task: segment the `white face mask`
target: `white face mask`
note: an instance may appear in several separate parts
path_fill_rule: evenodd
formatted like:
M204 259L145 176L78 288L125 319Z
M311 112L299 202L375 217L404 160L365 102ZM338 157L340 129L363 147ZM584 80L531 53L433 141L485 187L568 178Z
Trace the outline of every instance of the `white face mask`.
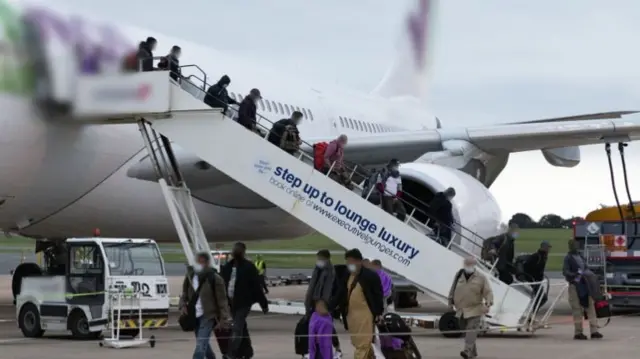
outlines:
M194 271L197 273L201 272L203 270L203 266L199 263L195 263L197 264L194 264Z
M316 266L319 268L324 268L326 263L322 260L318 260L316 263Z
M474 272L475 270L475 266L466 266L465 265L464 270L467 274L470 274Z
M357 268L355 264L348 264L347 267L350 272L353 273L355 272Z
M228 84L223 84L222 86L223 88L227 88L228 86Z

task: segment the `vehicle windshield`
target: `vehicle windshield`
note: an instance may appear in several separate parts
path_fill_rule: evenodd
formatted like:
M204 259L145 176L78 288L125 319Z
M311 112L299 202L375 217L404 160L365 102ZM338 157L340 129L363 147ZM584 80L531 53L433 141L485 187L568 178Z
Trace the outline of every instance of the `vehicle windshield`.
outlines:
M164 270L159 249L155 243L105 243L103 244L108 261L108 265L111 275L118 276L159 276L164 275Z

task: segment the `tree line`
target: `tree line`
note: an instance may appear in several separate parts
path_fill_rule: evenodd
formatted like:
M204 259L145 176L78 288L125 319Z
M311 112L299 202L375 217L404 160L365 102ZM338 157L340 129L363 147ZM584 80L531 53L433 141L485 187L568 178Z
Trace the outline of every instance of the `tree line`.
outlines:
M525 213L515 213L511 218L509 223L513 223L517 224L521 228L573 228L573 222L576 221L584 220L584 218L580 217L562 218L561 216L554 214L548 214L544 215L536 222L532 217Z

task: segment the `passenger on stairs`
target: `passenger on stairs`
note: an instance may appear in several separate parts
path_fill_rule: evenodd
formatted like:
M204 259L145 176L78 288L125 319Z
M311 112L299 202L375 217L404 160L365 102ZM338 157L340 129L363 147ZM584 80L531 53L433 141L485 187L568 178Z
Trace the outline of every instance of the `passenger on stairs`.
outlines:
M157 44L157 40L152 37L148 37L145 41L140 43L137 55L139 70L145 72L154 70L153 63L153 51L155 51Z
M461 324L460 328L465 331L464 350L459 354L466 359L477 357L476 339L481 326L482 317L489 312L490 307L493 305L493 294L489 280L481 273L476 270L476 261L474 257L464 258L463 267L455 276L449 294L449 306L450 310L455 310Z
M213 108L221 108L226 115L229 104L237 104L236 100L232 98L228 95L227 88L230 83L230 79L228 75L223 75L216 84L209 87L206 94L204 99L204 103Z
M337 139L330 142L325 151L324 156L325 173L331 170L329 177L348 188L349 190L353 187L344 165L344 150L348 142L348 136L342 133Z
M400 199L402 195L402 182L399 171L399 161L396 159L392 159L384 170L380 174L376 186L382 197L382 207L387 213L394 214L394 212L399 220L404 221L406 216L406 211L403 203Z
M290 117L292 118L282 119L274 123L271 129L268 137L268 141L281 148L286 152L293 155L298 151L302 142L299 135L298 126L302 120L303 114L299 111L294 111Z
M393 311L393 282L391 276L382 268L381 261L375 258L371 263L371 268L379 275L382 286L382 289L385 307L385 312Z
M514 263L515 255L515 240L518 236L518 231L519 227L516 223L512 222L509 226L508 232L496 238L494 246L497 256L497 262L495 267L498 272L500 280L507 284L513 283L513 276L515 272L515 267Z
M257 116L257 103L262 97L260 91L255 88L250 91L249 95L244 98L241 103L239 107L238 114L238 123L253 132L258 132L256 114Z
M454 223L452 204L451 201L454 197L456 193L453 188L449 187L444 192L439 192L434 196L429 205L429 212L436 221L435 225L438 235L438 239L443 246L448 246L452 236L452 227Z
M176 82L180 82L182 76L180 66L179 59L181 55L181 49L178 45L174 45L171 50L169 54L161 59L158 65L158 69L167 70L170 72L170 77L176 81Z
M335 300L336 304L334 307L339 309L342 314L346 319L344 325L351 335L351 342L355 349L354 359L369 359L373 356L372 343L374 336L374 325L381 320L384 309L381 280L376 273L362 265L363 257L359 249L353 249L346 252L345 257L350 275L346 281L338 284L338 294Z

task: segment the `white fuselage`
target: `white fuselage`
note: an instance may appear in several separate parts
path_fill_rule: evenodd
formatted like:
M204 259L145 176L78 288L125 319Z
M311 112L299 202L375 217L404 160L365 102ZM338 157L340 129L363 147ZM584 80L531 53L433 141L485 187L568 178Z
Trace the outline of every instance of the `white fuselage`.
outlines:
M127 177L127 170L144 157L143 146L137 127L132 125L84 126L74 124L68 119L52 119L41 116L29 97L4 91L0 96L0 155L0 200L5 200L0 206L0 229L18 231L30 236L63 237L90 235L94 228L100 228L103 235L114 237L146 237L161 240L174 240L176 235L158 185ZM161 45L154 55L165 55L172 44L179 44L182 48L181 65L197 64L206 73L209 86L226 73L232 81L228 89L231 96L246 95L251 88L260 88L265 102L258 106L259 113L273 121L290 116L291 108L300 109L306 114L300 129L303 139L334 136L345 133L351 137L364 136L384 136L385 132L437 127L435 117L424 111L419 103L410 99L390 100L332 88L321 92L294 77L261 68L259 61L251 62L183 41L127 27L114 27L115 31L127 39L127 48L117 49L124 53L149 35L155 36ZM214 179L209 187L194 191L197 209L204 228L211 241L293 237L309 233L310 229L279 209L265 204L262 199L220 173L219 181ZM204 74L194 67L183 68L183 75L195 75L204 80ZM229 156L233 156L234 148L242 145L229 138ZM83 26L87 34L96 26L86 22ZM65 21L68 17L56 12L57 20ZM101 43L105 40L97 36L91 43ZM58 35L50 31L47 42ZM5 66L0 71L12 71Z

